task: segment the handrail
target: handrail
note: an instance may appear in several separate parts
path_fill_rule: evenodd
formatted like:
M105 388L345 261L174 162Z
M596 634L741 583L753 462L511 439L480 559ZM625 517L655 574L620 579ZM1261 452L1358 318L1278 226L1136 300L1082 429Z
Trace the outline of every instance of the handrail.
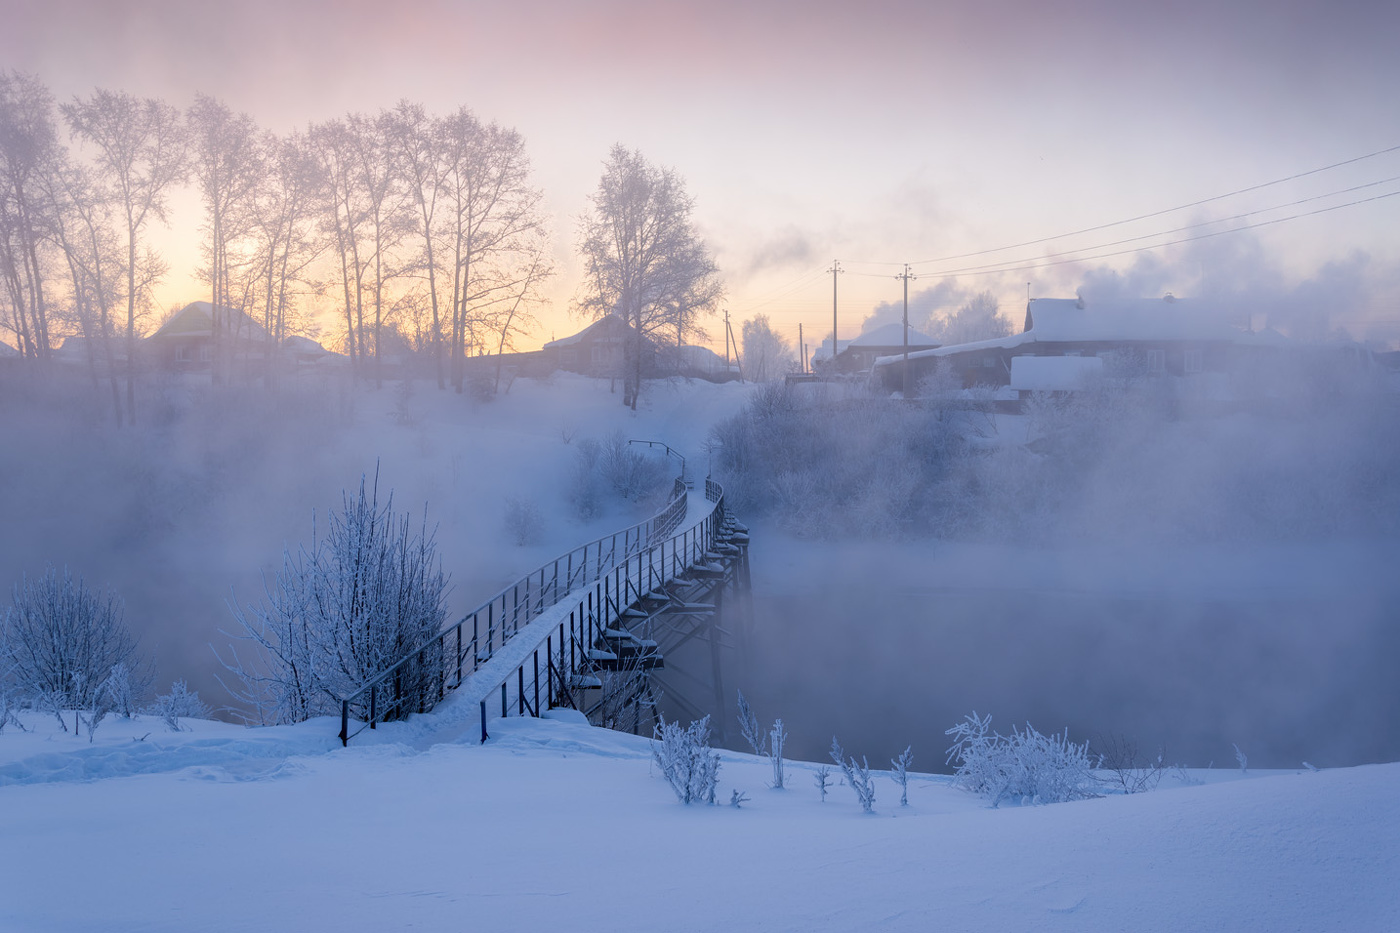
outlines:
M655 446L659 446L663 448L667 456L674 456L680 461L681 477L684 481L686 473L686 464L685 457L664 442L642 439L629 439L627 444L645 444L649 450Z
M723 486L707 477L704 497L715 506L702 521L620 565L585 594L566 621L561 617L557 630L557 642L554 629L497 684L483 693L479 703L481 742L487 741L487 699L499 691L502 719L514 705L518 715L541 715L541 692L550 707L557 696L573 707L572 691L566 679L579 660L585 659L601 634L614 626L633 603L707 557L719 539L726 519ZM547 681L541 685L541 646L545 653L543 669ZM513 680L516 702L509 700ZM557 668L553 662L557 650L561 663ZM562 664L567 645L569 664Z
M419 647L341 700L341 739L343 744L363 729L404 713L425 711L448 690L447 675L455 673L454 688L461 683L468 658L463 649L470 645L470 666L465 673L471 673L508 642L522 626L575 591L603 578L611 569L669 535L685 518L689 493L683 479L676 478L668 504L650 518L638 524L579 546L525 575L455 623L444 627L434 639ZM348 732L352 711L364 724L354 733ZM451 635L453 661L444 665ZM470 624L470 642L465 641L464 630ZM485 640L480 629L485 620Z

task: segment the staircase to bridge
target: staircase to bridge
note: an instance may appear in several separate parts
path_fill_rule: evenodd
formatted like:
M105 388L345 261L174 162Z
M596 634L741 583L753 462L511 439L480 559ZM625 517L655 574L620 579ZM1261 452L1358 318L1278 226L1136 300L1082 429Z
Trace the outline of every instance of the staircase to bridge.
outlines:
M666 505L650 519L576 548L522 577L341 701L341 741L345 745L365 730L449 704L458 711L474 709L482 742L489 738L491 721L503 716L537 716L556 708L576 709L596 725L638 732L656 725L663 701L676 712L698 718L707 699L713 702L717 721L724 722L723 653L750 624L748 531L727 509L722 486L707 478L700 489L678 478Z

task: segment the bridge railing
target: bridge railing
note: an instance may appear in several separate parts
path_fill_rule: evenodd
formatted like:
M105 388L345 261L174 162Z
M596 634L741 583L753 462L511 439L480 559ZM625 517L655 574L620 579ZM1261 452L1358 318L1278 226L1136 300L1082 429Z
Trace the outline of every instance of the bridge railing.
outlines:
M488 738L488 707L494 709L495 697L499 694L500 718L516 715L537 717L558 698L572 706L572 679L605 630L616 628L626 610L646 595L700 563L714 546L724 520L723 486L707 478L704 496L715 505L702 521L619 564L585 593L578 594L578 604L522 661L479 699L480 737L483 742Z
M646 521L581 545L532 571L441 631L433 640L418 648L341 700L341 738L343 744L367 727L412 713L426 711L509 641L519 629L572 593L606 578L617 566L667 540L687 515L688 488L682 479L676 478L668 504ZM351 720L359 720L359 727L350 732Z

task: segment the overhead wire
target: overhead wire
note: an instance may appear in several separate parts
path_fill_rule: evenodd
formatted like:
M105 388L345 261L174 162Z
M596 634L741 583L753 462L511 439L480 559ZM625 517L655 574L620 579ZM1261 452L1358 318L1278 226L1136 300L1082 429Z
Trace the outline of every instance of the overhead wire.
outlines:
M1030 261L1040 261L1108 248L1240 220L1379 186L1400 181L1400 175L1388 178L1260 209L1168 229L1060 252L1046 254ZM1006 260L947 272L926 272L922 275L967 274L983 270L992 270L1020 260ZM1374 199L1362 199L1333 207L1338 208L1367 202ZM1278 220L1295 219L1324 211L1302 213ZM1234 229L1243 230L1264 224L1242 226ZM1170 245L1165 243L1150 247ZM1171 242L1185 242L1185 239Z
M950 270L932 274L942 277L961 275L980 275L1045 268L1073 263L1109 258L1153 250L1168 246L1210 238L1273 225L1310 216L1326 213L1344 208L1400 196L1400 190L1284 217L1168 241L1152 245L1089 256L1081 256L1044 262L1036 260L1018 264L1010 261L1002 267L994 268L978 267Z
M1271 187L1399 151L1400 144L1373 152L1267 182L1253 185L1178 206L1155 211L1133 217L1009 245L931 259L914 261L909 265L924 265L968 258L1035 245L1133 223L1201 206L1225 199Z

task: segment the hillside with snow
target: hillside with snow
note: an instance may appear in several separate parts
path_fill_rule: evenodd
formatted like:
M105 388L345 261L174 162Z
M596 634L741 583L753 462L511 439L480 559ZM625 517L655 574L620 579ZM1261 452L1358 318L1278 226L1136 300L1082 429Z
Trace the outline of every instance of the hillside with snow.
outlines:
M848 787L833 786L824 803L813 783L814 764L790 762L785 790L769 789L769 761L726 751L718 778L723 799L738 788L750 798L739 807L681 806L653 764L647 739L588 727L563 714L498 722L490 741L432 744L426 722L389 726L377 742L338 749L329 720L260 731L201 721L176 735L149 718L107 725L93 745L33 720L31 734L0 734L0 928L10 931L375 931L415 929L578 930L970 931L1393 930L1400 924L1399 764L1303 773L1190 770L1191 787L1168 778L1155 792L1041 806L990 807L938 774L913 775L905 808L891 779L878 775L874 815L864 815Z

